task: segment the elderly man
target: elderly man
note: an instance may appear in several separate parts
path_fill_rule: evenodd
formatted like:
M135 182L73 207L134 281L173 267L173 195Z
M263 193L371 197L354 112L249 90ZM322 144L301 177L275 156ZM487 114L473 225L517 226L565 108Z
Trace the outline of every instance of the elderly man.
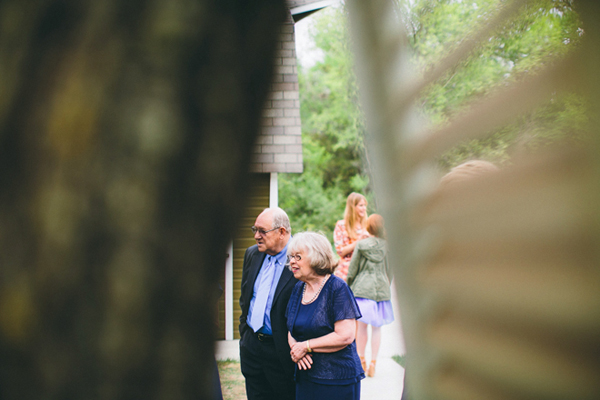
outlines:
M276 400L295 399L294 364L291 359L287 335L285 312L292 289L297 281L286 266L287 256L287 245L291 235L290 223L287 214L281 208L270 208L264 210L257 218L252 229L257 244L247 249L244 258L240 302L242 312L239 324L241 369L246 381L247 400L271 399Z

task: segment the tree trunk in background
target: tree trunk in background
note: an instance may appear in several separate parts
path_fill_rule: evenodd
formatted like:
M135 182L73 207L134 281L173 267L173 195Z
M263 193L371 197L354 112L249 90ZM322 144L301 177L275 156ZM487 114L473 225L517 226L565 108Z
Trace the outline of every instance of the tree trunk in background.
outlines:
M0 0L0 398L8 399L210 399L217 284L223 272L226 249L247 191L247 167L271 76L278 26L286 17L284 0L241 1L229 0Z

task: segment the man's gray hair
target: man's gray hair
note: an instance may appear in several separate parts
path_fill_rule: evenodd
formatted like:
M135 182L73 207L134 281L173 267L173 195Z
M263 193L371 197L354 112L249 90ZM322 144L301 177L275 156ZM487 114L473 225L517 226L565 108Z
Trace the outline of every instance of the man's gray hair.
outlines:
M270 211L272 218L272 228L278 228L282 227L286 229L287 232L291 234L291 227L288 215L284 210L278 207L268 208L264 211Z

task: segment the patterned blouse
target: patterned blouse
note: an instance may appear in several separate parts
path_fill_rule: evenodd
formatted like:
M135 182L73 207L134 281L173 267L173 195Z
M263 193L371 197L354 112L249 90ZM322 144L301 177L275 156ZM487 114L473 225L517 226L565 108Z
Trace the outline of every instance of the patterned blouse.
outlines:
M351 239L348 235L344 220L338 220L333 233L334 241L334 246L339 256L342 248L357 241L357 239ZM339 277L345 281L348 273L348 269L352 256L353 252L349 252L345 257L341 257L337 269L336 267L335 275ZM362 229L356 229L356 235L358 239L363 235L367 234L366 230Z

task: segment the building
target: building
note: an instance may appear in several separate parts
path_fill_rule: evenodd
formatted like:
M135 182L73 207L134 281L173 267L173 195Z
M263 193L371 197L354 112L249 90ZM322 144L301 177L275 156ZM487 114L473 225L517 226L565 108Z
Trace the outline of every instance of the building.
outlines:
M278 173L301 173L303 169L300 110L300 104L296 57L294 24L303 18L327 6L338 3L339 0L314 1L308 0L288 0L289 13L287 21L281 26L278 51L274 59L275 71L269 97L264 106L261 131L253 151L253 161L250 168L254 182L242 220L230 247L225 268L225 277L222 283L224 293L219 303L219 324L218 339L230 340L239 338L238 326L240 314L239 302L243 260L245 249L255 243L250 228L253 224L257 215L265 208L278 206Z

